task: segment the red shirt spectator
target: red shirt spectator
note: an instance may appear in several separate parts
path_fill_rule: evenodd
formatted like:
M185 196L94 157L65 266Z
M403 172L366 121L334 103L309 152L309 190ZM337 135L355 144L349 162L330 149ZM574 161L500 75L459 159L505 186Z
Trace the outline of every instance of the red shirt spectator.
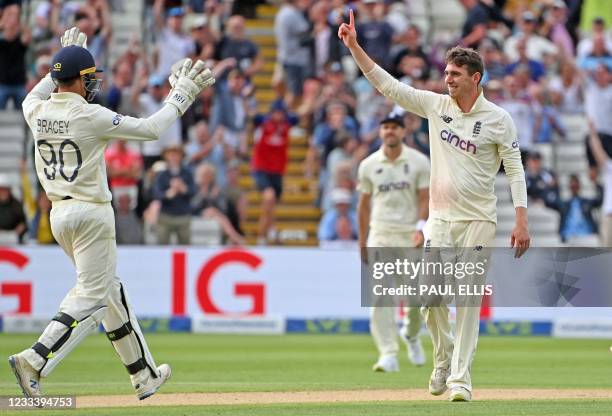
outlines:
M107 149L105 154L105 158L107 166L107 170L111 188L122 187L136 186L141 175L143 167L143 160L140 154L136 151L129 149L124 140L118 140Z
M274 174L283 175L285 172L288 157L289 133L292 126L296 124L297 120L295 117L288 114L284 104L280 99L273 103L269 115L265 116L256 116L254 122L257 127L255 134L255 142L252 161L252 170Z

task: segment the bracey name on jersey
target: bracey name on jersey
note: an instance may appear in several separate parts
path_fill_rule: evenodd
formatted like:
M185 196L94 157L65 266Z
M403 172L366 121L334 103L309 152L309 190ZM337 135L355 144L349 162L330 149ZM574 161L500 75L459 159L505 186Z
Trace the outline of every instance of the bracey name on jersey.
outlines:
M37 132L47 134L51 133L56 134L68 134L70 121L66 120L37 119Z

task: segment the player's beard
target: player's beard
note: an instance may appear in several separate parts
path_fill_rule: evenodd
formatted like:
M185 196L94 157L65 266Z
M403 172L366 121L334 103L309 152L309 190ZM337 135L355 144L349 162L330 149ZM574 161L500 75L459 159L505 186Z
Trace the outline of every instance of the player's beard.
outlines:
M390 148L395 148L400 145L402 141L401 138L397 138L396 136L390 136L392 137L383 138L383 141L384 145ZM392 139L394 140L389 140Z

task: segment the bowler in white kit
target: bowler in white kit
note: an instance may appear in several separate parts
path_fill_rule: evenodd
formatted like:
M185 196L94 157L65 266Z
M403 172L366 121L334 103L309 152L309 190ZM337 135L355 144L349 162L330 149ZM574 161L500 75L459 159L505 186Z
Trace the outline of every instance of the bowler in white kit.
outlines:
M446 56L445 82L448 88L448 96L416 89L398 81L377 65L358 44L353 14L351 10L349 23L340 25L338 34L366 77L374 87L406 110L429 120L431 168L429 218L424 231L426 247L472 248L478 251L490 246L495 235L496 221L496 197L494 193L494 182L502 160L510 186L516 213L516 222L510 238L510 246L515 248L515 257L519 257L528 249L530 242L527 220L527 200L525 179L520 157L516 129L508 113L485 98L479 85L484 69L481 57L471 49L456 47L449 50ZM450 401L470 401L472 397L471 365L475 354L479 328L480 307L457 307L454 340L451 334L448 306L426 308L425 317L432 340L434 352L434 368L429 381L429 392L434 395L440 395L450 388Z
M154 140L187 110L201 90L213 84L214 78L202 61L185 60L175 64L170 80L173 87L162 109L144 120L123 116L98 105L89 103L100 89L100 81L93 57L85 48L87 38L76 28L67 30L61 40L62 49L54 56L50 73L34 87L23 102L23 112L34 137L36 173L52 204L50 219L53 236L76 267L76 284L61 302L58 312L32 347L9 357L9 363L25 396L38 398L41 394L40 379L49 375L59 362L102 323L108 337L128 372L137 397L142 400L154 394L171 376L171 368L166 364L156 366L130 304L129 298L116 272L115 222L107 180L104 156L105 148L111 139L120 138L128 140Z
M406 146L403 142L406 132L402 115L392 113L380 122L379 133L382 143L380 149L362 161L359 166L357 188L360 193L358 207L359 241L362 252L366 253L365 247L375 248L369 251L376 256L389 255L395 248L416 247L422 246L424 238L422 232L428 213L430 166L428 158L421 153ZM394 307L377 305L375 300L370 313L370 329L379 353L378 361L373 366L373 371L386 372L399 372L397 330ZM419 337L422 322L419 305L405 308L406 316L399 335L407 346L409 360L415 365L420 366L425 363L425 357Z

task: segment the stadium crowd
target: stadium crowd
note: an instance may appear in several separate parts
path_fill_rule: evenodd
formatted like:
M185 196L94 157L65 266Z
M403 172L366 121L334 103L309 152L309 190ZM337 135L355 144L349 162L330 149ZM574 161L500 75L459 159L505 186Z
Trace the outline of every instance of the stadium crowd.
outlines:
M278 56L272 81L276 97L265 114L257 114L254 77L262 71L265 57L246 33L245 17L253 18L256 2L204 0L145 0L144 33L134 34L120 57L110 62L109 49L113 34L111 13L124 8L122 0L42 1L31 13L32 24L25 23L19 1L0 0L0 109L17 108L25 95L49 70L51 56L59 49L58 35L74 23L88 35L88 47L100 67L108 67L104 91L98 102L122 114L144 117L158 110L169 90L168 76L171 64L184 57L206 60L218 80L213 88L204 91L187 114L159 138L138 148L118 138L107 148L107 172L117 214L117 241L121 244L149 243L148 233L160 244L189 244L194 219L216 222L227 244L245 244L246 193L240 186L240 167L247 164L262 198L257 243L275 243L274 210L283 191L283 177L288 165L287 149L292 134L306 134L310 143L304 162L304 176L319 179L318 204L322 212L318 233L320 241L354 241L358 235L355 217L357 166L362 159L379 147L378 124L391 111L399 112L363 78L335 33L351 8L356 10L359 40L365 51L394 76L414 87L444 93L444 53L450 45L460 44L480 51L486 65L482 83L485 95L510 113L518 129L530 201L560 212L559 234L563 242L589 241L612 247L612 59L609 11L591 19L589 32L579 28L585 0L459 0L467 15L460 31L446 36L414 23L409 1L283 0L273 22ZM10 230L39 243L53 242L48 221L50 204L43 191L29 189L26 163L23 164L23 204L16 201L6 180L0 177L0 229ZM569 136L562 116L577 113L589 120L590 132L584 140L590 172L572 172L567 192L541 151L542 146L564 146ZM405 114L406 144L428 155L427 122L412 114ZM592 182L595 195L587 199L580 192L585 176Z

